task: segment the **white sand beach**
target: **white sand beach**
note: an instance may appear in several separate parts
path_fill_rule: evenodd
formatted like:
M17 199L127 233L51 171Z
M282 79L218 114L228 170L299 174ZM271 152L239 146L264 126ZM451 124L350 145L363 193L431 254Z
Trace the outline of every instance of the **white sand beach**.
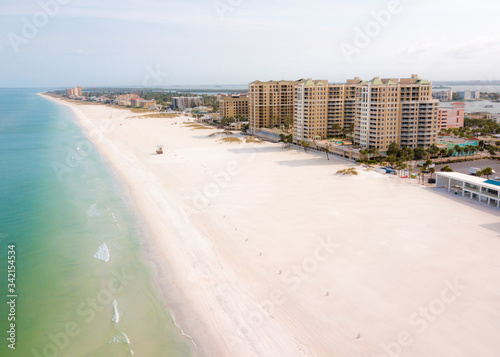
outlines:
M154 235L154 246L163 258L170 280L158 277L167 305L175 315L176 322L193 340L203 356L287 356L360 356L499 357L500 350L500 211L398 178L386 176L358 167L359 176L338 176L337 170L353 166L350 162L319 154L284 148L282 144L222 143L208 136L217 130L192 128L182 124L187 118L168 119L138 118L139 114L100 105L77 105L55 100L71 107L94 142L128 184L136 204ZM155 148L164 144L164 155L155 155Z

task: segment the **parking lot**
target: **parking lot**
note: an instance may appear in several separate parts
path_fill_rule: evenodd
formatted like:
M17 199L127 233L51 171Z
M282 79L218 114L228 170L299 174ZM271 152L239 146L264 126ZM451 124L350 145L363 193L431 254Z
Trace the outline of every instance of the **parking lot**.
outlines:
M482 170L490 166L495 172L495 174L491 175L490 178L500 177L500 161L487 159L482 160L464 162L447 164L442 164L436 165L436 172L439 172L443 166L448 165L456 172L467 174L469 174L469 168L473 167L478 168Z

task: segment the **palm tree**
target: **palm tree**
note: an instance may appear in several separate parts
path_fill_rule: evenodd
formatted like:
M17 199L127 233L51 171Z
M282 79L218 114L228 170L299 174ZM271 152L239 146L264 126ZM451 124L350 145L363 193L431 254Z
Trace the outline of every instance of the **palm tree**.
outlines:
M435 172L435 168L433 167L429 169L429 171L431 175L431 180L433 177L433 173Z
M439 148L434 144L433 144L426 150L430 155L432 157L438 156L437 155L439 151Z
M325 152L328 160L329 160L329 154L328 156L329 152L329 148L327 144L324 149Z
M492 175L493 173L493 171L491 167L488 167L486 168L481 171L482 175L486 175L489 180L489 175Z
M399 162L399 164L397 168L400 172L400 174L402 170L403 171L407 166L407 164L403 162Z
M425 184L425 173L426 169L425 167L421 167L420 171L421 171L422 180L422 184Z
M408 173L409 173L408 177L410 180L411 176L411 172L413 171L413 167L412 165L408 165Z
M284 147L289 147L290 145L293 141L293 135L291 134L287 135L283 134L280 134L280 138L279 142L283 142L284 143Z
M367 156L370 151L368 149L364 149L359 151L362 156L366 159L368 159L368 156Z
M347 130L346 128L342 128L341 130L341 134L342 138L346 139L344 138L346 138Z
M378 155L379 155L379 150L375 147L374 147L370 149L370 153L373 155L372 158Z
M270 129L274 128L274 123L275 119L274 115L270 115L270 122L269 127Z
M287 135L283 134L278 135L280 136L280 138L279 142L283 142L284 143L284 147L286 147L286 136Z
M351 124L349 128L349 135L351 139L351 141L355 141L353 140L354 130L354 124Z
M395 155L390 155L387 157L387 161L390 165L394 165L394 163L395 163L397 159Z
M336 123L337 124L333 124L332 128L333 130L336 134L340 132L341 132L341 128L340 124Z
M301 146L305 147L304 148L304 151L307 152L307 148L311 145L310 144L303 140L301 142Z

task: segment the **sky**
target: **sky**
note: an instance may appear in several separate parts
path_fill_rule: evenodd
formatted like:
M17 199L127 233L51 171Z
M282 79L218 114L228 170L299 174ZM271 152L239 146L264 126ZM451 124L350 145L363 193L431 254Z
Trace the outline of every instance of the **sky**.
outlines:
M0 0L0 87L136 86L141 87L165 87L177 85L241 85L256 80L269 80L310 78L341 82L357 76L367 80L377 76L385 78L409 77L412 73L433 81L460 80L500 80L500 24L498 20L500 2L491 0L462 1L440 0L359 0L355 1L325 0L129 0Z

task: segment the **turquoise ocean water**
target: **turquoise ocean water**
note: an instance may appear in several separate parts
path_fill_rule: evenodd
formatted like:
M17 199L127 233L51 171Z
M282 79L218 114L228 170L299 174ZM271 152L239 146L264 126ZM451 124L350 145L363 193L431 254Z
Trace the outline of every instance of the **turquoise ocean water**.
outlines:
M0 89L0 266L0 298L2 303L0 309L0 356L191 356L193 352L189 341L175 325L164 303L154 286L152 270L141 253L141 243L147 234L127 194L127 188L113 172L102 156L94 150L89 150L89 144L70 109L35 95L42 90L18 89ZM8 245L15 245L15 292L8 292ZM15 350L9 348L11 333L10 323L15 323ZM15 299L15 316L7 303ZM9 314L16 319L9 322Z

